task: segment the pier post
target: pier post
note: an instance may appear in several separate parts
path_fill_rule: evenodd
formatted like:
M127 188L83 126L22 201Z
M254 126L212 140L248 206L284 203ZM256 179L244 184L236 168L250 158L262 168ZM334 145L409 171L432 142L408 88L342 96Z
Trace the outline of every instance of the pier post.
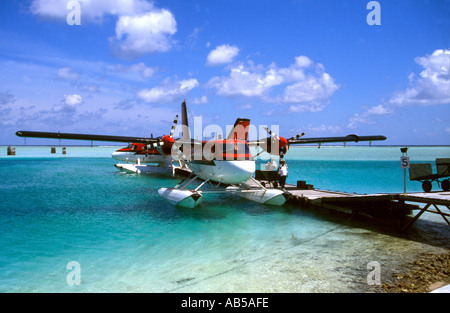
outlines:
M16 155L15 148L10 146L8 146L7 151L7 155Z
M407 192L406 189L406 170L410 168L409 158L407 155L408 147L403 147L405 148L400 148L402 154L401 159L401 168L405 169L404 170L404 194L408 193Z

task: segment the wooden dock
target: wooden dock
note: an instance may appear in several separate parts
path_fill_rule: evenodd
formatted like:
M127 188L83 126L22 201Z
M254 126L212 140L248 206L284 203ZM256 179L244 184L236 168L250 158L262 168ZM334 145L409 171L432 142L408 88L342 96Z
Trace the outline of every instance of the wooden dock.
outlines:
M287 203L299 209L322 208L341 213L366 216L376 220L384 222L395 223L400 231L404 231L412 225L425 212L439 214L446 222L450 227L450 214L443 210L450 211L450 191L423 192L403 193L390 193L360 194L314 189L314 186L307 184L303 181L298 181L297 186L289 184L285 184L285 190L291 194ZM267 188L279 188L277 183L271 183L264 178L258 181ZM189 176L190 170L176 168L174 174L180 176ZM257 186L251 179L244 184L252 186ZM416 210L420 211L414 216L413 212ZM432 206L435 210L429 210Z
M426 193L422 192L410 193L390 193L368 194L357 194L311 189L299 189L293 185L286 185L286 190L292 195L289 201L290 204L300 208L322 208L354 215L358 214L385 221L395 222L402 232L412 225L424 212L428 212L441 215L450 227L449 218L450 214L444 211L444 207L450 211L450 192L432 192ZM413 210L420 210L414 217ZM429 210L432 206L436 210Z

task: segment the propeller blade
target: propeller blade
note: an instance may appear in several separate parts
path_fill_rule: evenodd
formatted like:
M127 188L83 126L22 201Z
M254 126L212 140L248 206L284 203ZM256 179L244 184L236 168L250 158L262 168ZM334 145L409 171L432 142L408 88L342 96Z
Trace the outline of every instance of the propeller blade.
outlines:
M174 119L172 127L170 133L170 137L173 138L173 136L178 120L178 115L176 115L175 119Z
M273 137L278 140L280 140L280 138L277 134L273 132L265 126L262 127Z
M159 147L164 145L164 140L163 142L162 137L157 137L155 142L152 143L152 146L155 148Z
M297 134L297 135L292 137L286 140L288 140L288 142L291 140L295 140L300 138L305 135L305 132L301 132L303 133Z

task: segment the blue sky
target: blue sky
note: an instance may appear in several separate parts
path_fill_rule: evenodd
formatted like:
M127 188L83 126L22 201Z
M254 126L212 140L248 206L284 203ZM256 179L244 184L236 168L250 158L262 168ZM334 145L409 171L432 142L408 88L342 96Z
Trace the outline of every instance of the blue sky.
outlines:
M22 1L2 0L0 15L0 144L22 144L24 140L15 136L16 130L32 130L139 136L160 135L169 133L174 116L180 112L180 103L186 98L190 120L201 118L203 127L216 123L224 129L238 117L250 118L254 125L278 125L282 136L288 137L304 131L307 137L348 135L385 135L389 139L382 144L403 145L423 144L450 145L450 0L380 0L378 12L364 0L327 1L307 0L260 1L210 0L206 1L86 0L73 1L67 10L68 0L34 0ZM67 15L76 13L73 2L79 7L80 25L69 25ZM380 18L381 25L368 25L367 16L373 12ZM49 143L49 140L29 139L28 144Z

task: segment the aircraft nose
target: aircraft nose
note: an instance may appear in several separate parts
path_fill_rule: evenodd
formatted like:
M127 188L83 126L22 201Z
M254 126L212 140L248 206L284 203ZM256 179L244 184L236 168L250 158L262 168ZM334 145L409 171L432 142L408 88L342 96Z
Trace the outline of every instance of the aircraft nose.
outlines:
M112 153L112 158L116 159L117 160L121 160L122 153L120 152L115 151L115 152Z

